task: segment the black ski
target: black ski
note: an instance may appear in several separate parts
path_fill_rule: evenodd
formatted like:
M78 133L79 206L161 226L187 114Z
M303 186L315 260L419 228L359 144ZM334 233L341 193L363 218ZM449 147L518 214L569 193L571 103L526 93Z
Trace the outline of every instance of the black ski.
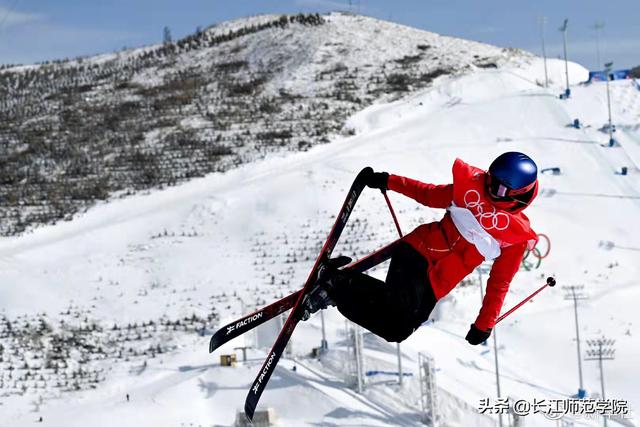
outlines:
M358 174L351 187L329 235L310 273L302 290L299 294L296 302L272 348L252 385L245 402L245 413L248 419L252 420L256 407L261 396L297 324L301 320L303 308L300 304L305 295L310 289L317 276L317 270L321 260L330 258L332 252L343 230L359 196L366 185L366 180L374 171L368 166Z
M292 308L303 290L299 290L256 311L250 314L228 324L221 328L211 337L209 351L212 352L221 346L234 338L243 334L265 322Z
M292 308L296 303L303 290L298 290L254 312L234 321L229 323L221 328L211 337L209 351L212 352L224 344ZM345 269L351 269L358 272L363 272L374 266L383 262L390 258L394 247L400 241L398 240L359 260L345 267Z

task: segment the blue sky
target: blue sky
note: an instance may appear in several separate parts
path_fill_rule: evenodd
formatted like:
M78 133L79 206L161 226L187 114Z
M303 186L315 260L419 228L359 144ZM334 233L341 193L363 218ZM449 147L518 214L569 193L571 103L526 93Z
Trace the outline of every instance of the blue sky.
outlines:
M556 57L562 54L562 37L558 29L565 17L569 18L568 47L570 59L592 68L597 68L596 33L592 27L598 21L606 23L600 34L601 62L613 60L616 68L640 65L640 0L612 0L598 2L590 0L538 0L534 1L492 0L449 0L445 1L425 0L292 0L240 0L229 2L214 0L187 0L179 1L157 0L0 0L0 63L31 63L43 60L94 54L161 42L164 27L168 25L175 39L190 34L199 26L205 27L214 23L249 15L267 13L325 12L333 10L348 10L448 35L481 41L505 47L517 47L541 54L539 16L547 16L546 37L548 56Z

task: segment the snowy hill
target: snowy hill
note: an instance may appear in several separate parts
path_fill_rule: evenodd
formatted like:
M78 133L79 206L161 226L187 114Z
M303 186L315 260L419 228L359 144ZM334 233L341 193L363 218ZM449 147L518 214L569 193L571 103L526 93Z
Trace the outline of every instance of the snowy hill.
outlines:
M349 116L374 102L398 97L407 92L428 86L438 76L462 73L478 67L497 67L528 54L443 36L366 17L334 14L330 15L261 16L224 23L175 42L87 58L0 70L0 196L5 201L0 208L0 233L8 235L25 231L29 226L71 218L73 214L113 195L172 185L213 172L220 172L274 153L304 150L353 131L343 125Z
M539 269L519 272L504 305L507 309L537 288L548 274L557 277L559 287L548 289L497 327L502 395L517 399L565 399L576 393L578 386L572 303L565 300L562 285L583 285L590 298L579 305L581 339L605 336L616 340L616 360L605 362L606 397L627 400L637 412L640 347L634 325L637 315L640 233L634 225L640 208L638 113L639 92L629 81L611 82L620 147L607 147L608 135L599 130L607 120L604 85L578 86L588 75L582 67L571 63L572 99L559 101L564 65L550 60L551 89L540 88L543 61L523 54L498 68L481 68L439 78L429 87L367 107L350 117L346 125L356 132L305 151L266 159L167 188L99 204L73 220L0 241L1 358L0 425L29 426L41 417L50 426L232 425L278 326L268 323L255 335L239 338L211 355L207 353L209 335L220 325L301 287L353 177L365 165L429 182L449 183L451 164L457 156L484 169L498 153L517 149L530 153L542 169L558 167L561 174L541 174L541 195L528 213L536 231L550 235L552 250ZM345 384L350 364L344 319L334 310L325 311L330 352L319 361L308 356L320 341L320 315L300 325L294 334L291 354L281 361L260 403L275 410L281 426L321 425L420 426L417 355L419 351L434 357L442 426L496 425L496 417L476 414L479 400L496 397L493 347L470 347L463 338L480 305L476 276L439 303L439 313L402 345L404 370L411 375L400 389L392 377L372 376L361 395ZM396 232L382 198L375 190L364 193L335 252L359 257L394 239ZM404 231L443 215L395 194L390 194ZM395 347L370 336L365 337L366 370L394 371ZM584 361L584 385L592 398L600 393L598 363ZM249 344L248 360L234 368L220 366L219 356ZM525 418L527 425L550 425L541 414ZM302 76L287 83L302 91L306 72L290 73ZM578 425L599 425L602 421L572 418ZM579 130L567 126L576 117L587 126ZM468 43L470 59L483 46ZM330 22L351 19L338 14Z

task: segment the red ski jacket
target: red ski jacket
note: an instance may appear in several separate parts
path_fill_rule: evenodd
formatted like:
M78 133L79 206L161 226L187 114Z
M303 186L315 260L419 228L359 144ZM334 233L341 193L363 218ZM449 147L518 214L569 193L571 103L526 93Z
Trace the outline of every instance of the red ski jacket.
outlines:
M453 166L453 184L437 185L424 183L397 175L389 175L388 189L407 196L428 207L448 209L446 215L439 221L421 225L403 238L425 257L429 265L429 279L437 300L442 298L486 259L495 258L487 283L485 297L475 323L476 327L485 331L494 326L510 284L519 267L527 247L532 248L537 241L537 235L530 227L528 218L521 212L525 206L514 212L501 210L492 205L485 195L484 185L486 173L457 159Z

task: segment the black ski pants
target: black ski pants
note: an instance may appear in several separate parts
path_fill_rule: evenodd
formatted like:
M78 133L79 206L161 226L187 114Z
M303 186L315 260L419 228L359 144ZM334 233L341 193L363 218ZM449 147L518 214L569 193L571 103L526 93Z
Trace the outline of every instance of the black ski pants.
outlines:
M390 342L401 342L411 335L429 316L437 301L428 278L428 264L422 255L406 242L402 242L394 250L385 282L362 273L346 270L339 271L339 279L331 295L336 303L338 309L345 317Z

